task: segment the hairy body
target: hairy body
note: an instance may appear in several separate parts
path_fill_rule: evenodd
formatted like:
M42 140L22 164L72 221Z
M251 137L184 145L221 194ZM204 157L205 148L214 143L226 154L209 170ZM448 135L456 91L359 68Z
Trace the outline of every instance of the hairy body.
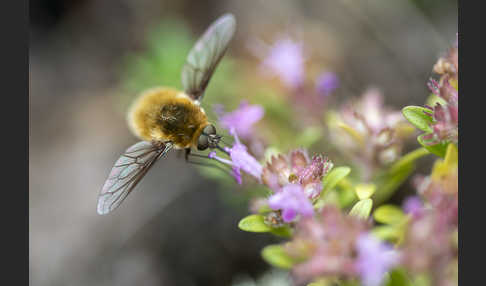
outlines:
M169 141L173 143L175 148L180 149L190 148L197 145L197 141L204 127L209 124L204 110L194 101L182 92L174 89L161 87L148 90L142 93L134 102L128 113L128 119L129 125L134 134L143 140L148 141L167 142Z

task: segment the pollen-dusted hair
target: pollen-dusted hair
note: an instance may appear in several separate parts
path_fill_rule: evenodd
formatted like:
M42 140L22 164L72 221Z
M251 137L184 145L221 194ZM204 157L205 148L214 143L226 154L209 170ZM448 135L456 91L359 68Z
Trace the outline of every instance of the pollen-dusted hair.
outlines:
M135 100L128 113L128 121L131 131L138 137L146 141L169 141L173 142L176 148L188 148L197 144L198 137L204 127L208 124L207 117L203 109L184 93L170 88L164 88L163 87L150 89L145 91Z

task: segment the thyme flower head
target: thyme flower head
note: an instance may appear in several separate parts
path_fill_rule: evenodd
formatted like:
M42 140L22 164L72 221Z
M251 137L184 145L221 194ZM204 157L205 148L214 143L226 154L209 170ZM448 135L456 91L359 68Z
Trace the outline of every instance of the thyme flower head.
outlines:
M458 143L459 131L459 96L458 79L459 75L458 50L458 41L450 49L445 56L441 56L434 66L434 72L440 75L439 81L432 79L429 80L428 85L429 89L438 97L439 101L432 107L427 106L432 110L432 116L434 121L431 125L433 132L424 136L424 139L428 141L428 144L436 144L440 142L449 142Z
M268 74L275 75L279 77L283 84L291 88L296 88L302 84L304 79L304 59L302 43L296 42L287 36L286 36L279 39L268 48L267 54L263 60L262 65L262 70Z
M322 95L325 97L329 96L334 90L338 88L340 83L339 79L335 73L329 72L324 72L317 78L316 87L318 94Z
M261 164L250 154L248 153L245 145L241 143L234 128L229 131L235 137L235 141L232 147L224 149L229 155L231 160L225 159L218 156L215 151L210 152L208 156L210 159L214 159L219 161L232 167L232 172L231 174L240 185L242 183L241 170L257 179L259 181L261 180L262 168Z
M398 263L400 257L398 252L394 250L391 246L382 242L367 232L359 236L356 242L356 247L358 255L355 265L364 286L380 286L386 272Z
M411 196L406 199L403 204L403 208L404 212L413 216L419 216L422 214L423 210L423 203L421 199L417 196Z
M457 238L458 224L458 158L457 149L453 147L448 150L445 160L437 160L430 176L415 179L417 191L423 200L423 206L418 215L412 215L403 240L402 249L404 254L403 261L404 266L413 273L421 273L425 271L431 273L432 285L457 285L457 277L451 267L457 266L458 248Z
M275 193L268 198L268 205L274 210L281 210L282 218L284 222L291 222L299 214L305 217L313 215L313 207L312 200L318 197L322 189L321 181L323 177L332 167L332 162L321 155L316 155L310 160L305 150L294 150L287 156L280 154L276 156L272 156L269 162L265 166L262 171L262 182L270 188Z
M253 133L253 125L262 119L264 115L264 110L262 106L258 105L249 105L247 101L242 101L236 110L229 112L224 112L222 105L215 105L214 107L215 111L219 117L219 121L222 127L228 130L234 128L236 133L243 139L248 139L252 137Z
M365 173L370 173L377 168L385 166L397 160L401 153L404 141L413 133L414 129L406 120L398 110L392 110L385 107L383 103L383 96L379 90L375 89L369 89L357 100L351 101L344 105L338 113L330 113L328 120L330 131L330 137L336 147L344 155L354 161L357 165L361 166Z
M332 168L333 164L329 159L321 155L314 155L311 161L305 150L298 149L290 152L287 156L280 154L276 156L272 156L265 166L262 171L262 181L276 193L279 192L282 187L288 184L297 184L301 185L303 190L309 199L314 199L319 195L322 189L321 181L324 176Z
M356 277L358 273L355 265L356 261L356 241L361 234L369 230L371 225L366 221L344 214L338 207L329 204L324 206L322 210L313 217L305 219L299 221L296 227L296 232L292 240L284 247L287 254L301 262L295 265L292 271L298 280L302 280L307 281L322 276L331 276Z
M412 273L418 274L426 272L431 273L432 282L431 285L457 285L457 278L450 271L452 265L457 265L457 257L458 253L457 242L457 228L452 226L447 219L443 217L441 213L432 209L426 209L423 215L417 217L413 217L407 227L407 229L401 249L403 254L402 264Z
M279 192L271 196L268 200L268 204L272 209L277 210L282 209L282 217L284 222L291 222L295 218L297 214L301 214L303 216L308 217L313 215L313 206L305 194L303 189L301 185L295 184L288 184L282 188Z
M440 58L434 67L434 72L440 75L439 81L432 79L430 79L428 84L429 88L442 102L438 102L432 107L434 123L432 123L433 133L426 135L424 139L428 140L430 144L435 144L444 141L452 142L456 144L458 143L458 61L458 52L457 41L456 44L450 49L446 55Z

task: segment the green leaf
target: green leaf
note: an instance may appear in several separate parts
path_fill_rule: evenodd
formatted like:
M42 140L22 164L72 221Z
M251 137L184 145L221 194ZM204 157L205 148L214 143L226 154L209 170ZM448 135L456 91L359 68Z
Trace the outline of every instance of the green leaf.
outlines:
M369 216L372 208L373 202L372 200L368 198L368 199L361 200L356 203L353 207L349 213L351 215L356 216L360 218L367 219Z
M360 200L363 200L369 198L373 195L376 190L376 185L372 184L357 184L355 188L356 195L357 195Z
M271 227L265 224L263 215L255 214L254 215L250 215L244 218L238 223L238 227L242 230L250 232L267 232L272 231Z
M402 112L405 118L412 124L419 129L428 133L432 132L433 131L431 127L430 126L431 123L433 123L433 119L431 115L430 116L431 111L430 109L422 107L416 106L408 106L404 108L403 107Z
M412 151L405 155L397 161L386 171L378 175L374 180L377 187L376 191L373 197L375 203L379 204L384 201L391 196L394 192L407 178L413 171L415 167L415 161L420 158L431 153L425 148L419 148L413 151Z
M402 168L407 167L405 166L413 163L418 159L430 153L426 148L419 148L415 150L410 152L403 156L391 166L390 171L391 173L400 172Z
M398 240L401 234L401 229L396 227L392 225L381 225L374 227L371 231L371 233L378 238L388 241L395 242Z
M430 152L440 157L444 158L445 156L448 144L448 142L442 142L432 145L430 145L423 137L428 134L423 134L417 137L417 141L425 148Z
M437 104L445 105L447 104L446 100L432 93L429 96L426 100L425 104L429 106L433 107Z
M396 224L402 222L406 217L402 210L398 207L393 205L387 204L389 205L383 205L379 207L374 211L373 216L375 220L376 221L380 223L387 224Z
M328 286L329 284L325 281L319 280L321 281L315 281L308 284L306 285L309 286Z
M263 259L268 263L272 265L273 266L285 269L289 269L293 266L294 262L292 258L286 253L285 252L282 246L283 245L271 245L264 247L261 254Z
M446 151L446 153L444 163L449 166L457 166L458 164L458 153L457 146L456 146L452 143L450 143L447 148Z
M321 196L321 199L325 193L332 189L343 179L351 172L350 168L346 166L342 166L333 169L324 177L322 182L323 186L323 189L320 196Z
M420 273L413 278L413 282L412 285L415 286L430 286L432 285L431 280L427 273Z
M389 272L388 279L388 280L385 285L388 286L411 286L413 285L403 269L394 269L393 271Z
M413 171L416 164L410 163L408 164L404 164L398 169L392 172L390 171L384 173L378 176L375 180L377 186L377 190L373 196L374 204L379 204L387 200L408 177Z
M278 236L285 237L291 237L292 233L292 229L290 227L286 226L282 227L276 228L271 228L270 232Z

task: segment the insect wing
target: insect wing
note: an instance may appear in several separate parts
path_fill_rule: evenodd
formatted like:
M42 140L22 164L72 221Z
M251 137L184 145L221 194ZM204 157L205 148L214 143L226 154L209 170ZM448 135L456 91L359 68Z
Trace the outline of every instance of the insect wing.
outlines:
M116 209L144 176L151 167L159 158L167 153L171 149L172 144L168 143L158 146L146 141L141 141L131 146L122 154L113 167L99 195L97 210L98 214L106 214Z
M182 84L185 92L195 100L200 101L212 75L217 65L226 51L227 47L235 32L236 22L233 14L225 14L216 20L206 31L196 43L188 55L184 66L182 70Z

